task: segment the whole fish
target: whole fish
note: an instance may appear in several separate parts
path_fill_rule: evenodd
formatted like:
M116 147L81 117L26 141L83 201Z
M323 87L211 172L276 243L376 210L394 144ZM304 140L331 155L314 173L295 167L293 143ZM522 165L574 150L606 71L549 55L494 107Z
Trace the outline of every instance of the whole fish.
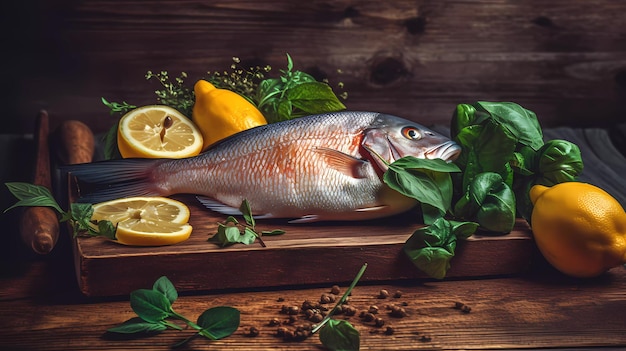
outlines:
M250 203L255 218L288 218L295 222L374 219L401 213L413 207L417 202L387 187L381 179L389 163L408 155L420 158L454 160L462 149L448 138L412 121L381 113L344 111L309 116L256 127L236 134L216 144L200 155L183 159L124 159L69 166L67 170L80 181L95 186L96 190L89 194L80 194L80 201L95 203L116 198L131 196L165 196L182 193L195 194L206 207L221 213L231 215L240 213L238 209L244 199Z

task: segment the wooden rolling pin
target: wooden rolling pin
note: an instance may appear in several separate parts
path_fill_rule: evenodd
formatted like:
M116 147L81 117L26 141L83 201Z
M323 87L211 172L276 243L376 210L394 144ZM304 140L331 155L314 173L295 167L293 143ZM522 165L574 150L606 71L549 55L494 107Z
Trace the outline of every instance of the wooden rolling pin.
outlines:
M36 253L41 254L47 254L55 247L59 234L59 224L57 214L55 210L49 207L26 207L21 215L20 228L20 235L24 243ZM33 183L51 189L51 177L48 140L49 128L49 120L48 113L43 109L39 114L37 120L37 127L35 133L36 153L36 157Z
M59 234L59 224L57 214L54 210L48 207L27 207L23 213L20 224L20 232L22 239L27 246L31 247L34 252L40 254L47 254L55 247ZM61 123L52 136L56 154L60 161L65 164L83 163L92 161L95 148L95 140L92 131L81 121L69 120ZM41 111L38 120L38 127L36 132L37 156L35 170L34 184L41 185L51 189L51 177L49 143L49 119L46 111Z

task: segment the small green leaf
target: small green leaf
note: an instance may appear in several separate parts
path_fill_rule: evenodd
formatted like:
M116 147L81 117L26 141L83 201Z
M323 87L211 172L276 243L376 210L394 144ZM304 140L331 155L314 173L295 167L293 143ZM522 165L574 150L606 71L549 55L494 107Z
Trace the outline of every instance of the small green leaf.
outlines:
M254 230L248 227L245 227L244 232L241 236L240 234L239 243L249 245L255 242L258 237L258 236Z
M245 199L244 199L241 204L239 208L246 223L249 225L253 227L255 226L255 221L253 216L252 215L252 211L249 202Z
M218 223L217 233L208 239L208 241L219 245L223 247L231 245L240 242L240 238L242 235L238 227L233 225Z
M536 182L549 186L564 182L575 181L582 172L583 168L583 163L580 150L577 145L565 140L550 140L537 152L538 156L538 163L537 168L538 178Z
M20 182L9 182L5 184L10 192L20 201L3 211L6 212L16 207L44 206L54 208L59 214L63 214L64 212L56 201L51 193L47 188L43 186Z
M273 229L275 230L267 231L263 231L260 233L264 236L273 236L285 234L286 232L285 230L277 229Z
M157 291L163 294L168 300L172 305L178 298L178 293L176 289L170 280L165 276L161 276L153 285L153 290Z
M209 309L203 312L198 318L197 323L202 329L201 334L213 340L218 340L229 336L238 329L240 322L240 311L234 308L227 306L217 306Z
M141 333L156 334L161 332L167 329L167 326L162 323L158 322L148 322L138 317L134 317L117 326L107 329L108 332L123 334L136 334Z
M117 240L116 235L116 228L114 224L110 221L106 220L102 220L97 222L98 228L98 235L106 238L112 240Z
M158 291L145 289L139 289L130 293L130 303L131 307L136 314L145 321L155 323L163 320L171 315L171 304L166 296L162 293Z
M419 269L427 274L431 277L438 279L444 279L451 265L451 261L455 254L457 239L469 237L477 229L477 223L467 222L449 221L443 218L439 218L432 224L428 226L420 228L414 232L404 244L403 250L415 265Z
M87 203L71 203L70 208L71 216L73 220L81 222L86 222L90 221L94 211L92 205Z
M513 190L507 185L499 174L491 172L485 172L476 175L464 194L455 205L454 210L455 215L464 219L478 222L480 226L490 231L500 233L508 233L512 230L515 223L516 213L516 199Z
M360 349L360 334L347 320L336 320L330 319L320 332L320 340L324 346L330 350L337 351L355 351Z

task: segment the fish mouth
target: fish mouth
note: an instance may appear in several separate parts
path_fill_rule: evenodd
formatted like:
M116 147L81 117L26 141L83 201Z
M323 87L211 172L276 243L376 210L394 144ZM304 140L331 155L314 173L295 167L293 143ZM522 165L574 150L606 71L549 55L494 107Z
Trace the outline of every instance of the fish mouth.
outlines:
M451 140L442 144L427 150L424 154L427 159L436 159L438 158L443 160L449 162L456 160L460 154L462 149L458 144Z

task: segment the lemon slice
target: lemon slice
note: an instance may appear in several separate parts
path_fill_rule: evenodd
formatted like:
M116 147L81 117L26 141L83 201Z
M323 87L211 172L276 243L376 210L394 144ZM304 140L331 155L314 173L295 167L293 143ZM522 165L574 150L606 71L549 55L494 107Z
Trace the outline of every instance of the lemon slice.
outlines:
M116 237L118 243L136 246L159 246L176 244L189 238L193 228L188 224L190 213L186 205L178 201L164 197L129 197L100 203L93 205L94 212L91 220L108 220L117 226Z
M123 158L139 157L144 158L181 158L195 156L201 152L203 144L203 136L191 120L175 109L164 105L149 105L134 109L123 116L118 123L117 141L119 150Z

